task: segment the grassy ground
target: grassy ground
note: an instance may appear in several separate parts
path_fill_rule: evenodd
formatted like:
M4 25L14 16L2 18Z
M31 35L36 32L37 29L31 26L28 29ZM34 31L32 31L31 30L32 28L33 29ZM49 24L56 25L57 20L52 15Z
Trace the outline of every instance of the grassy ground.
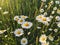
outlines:
M48 4L49 2L51 0L47 0L47 2L48 3L44 3L44 5L42 3L40 0L0 0L0 7L2 7L2 10L0 10L0 30L7 30L4 34L0 35L0 45L20 45L20 39L24 36L19 37L15 37L14 34L10 33L11 32L18 28L21 28L21 26L17 24L14 20L14 16L19 15L17 16L24 15L25 15L29 17L30 18L26 20L30 21L34 23L32 28L26 31L25 35L25 38L26 36L28 40L29 38L29 44L27 45L40 45L40 42L38 42L38 39L42 33L40 33L42 32L38 29L35 28L41 24L37 22L36 23L35 17L40 14L39 10L42 8L46 9L44 10L47 12L48 12L48 16L51 14L49 12L51 12L53 6L57 6L59 5L54 5L50 7L52 8L44 8L44 6L45 5L47 4L49 6L47 7L51 6ZM50 45L57 45L60 41L57 40L52 42L51 43ZM52 31L52 35L56 35L56 38L59 33L60 35L60 30L57 35L57 33L53 33ZM41 30L44 30L46 26L42 24L42 26L43 26ZM29 30L31 33L29 36L26 34L26 32L27 34ZM2 14L6 11L8 11L8 14ZM48 33L50 32L46 33L48 35L51 33ZM4 36L9 35L6 37ZM49 28L48 26L47 30ZM58 8L60 8L59 6ZM54 14L53 16L55 16ZM54 0L54 1L55 1L56 0ZM54 23L54 20L53 21ZM50 24L50 26L51 26L51 25ZM53 26L52 25L52 27L53 27ZM60 28L59 27L59 29L60 29ZM59 40L60 40L60 39L59 38Z

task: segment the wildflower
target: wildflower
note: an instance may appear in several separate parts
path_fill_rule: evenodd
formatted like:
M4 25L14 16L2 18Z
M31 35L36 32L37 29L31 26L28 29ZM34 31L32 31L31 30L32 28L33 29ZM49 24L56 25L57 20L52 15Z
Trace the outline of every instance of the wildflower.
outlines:
M28 32L28 34L29 36L31 32Z
M59 1L55 1L56 4L59 4L60 2Z
M43 13L44 11L44 9L40 9L40 12Z
M5 30L0 30L0 34L2 34L7 31Z
M21 15L20 17L23 19L25 19L29 17L27 16Z
M44 12L44 15L47 15L47 12Z
M37 18L35 19L39 21L39 19L41 23L42 20L41 20L43 16L44 15L39 15L36 17Z
M45 42L47 43L43 43L40 45L49 45L49 42Z
M19 19L19 16L15 16L14 19L16 21L20 20Z
M28 40L26 38L22 38L21 40L21 44L23 45L27 45L28 44Z
M46 0L41 0L42 2L46 2Z
M58 29L54 29L54 32L58 32Z
M37 19L39 23L40 22L46 25L49 25L48 21L49 23L51 19L48 17L46 17L42 15L38 15L36 18L36 21Z
M45 5L45 8L47 8L47 5Z
M5 35L6 38L8 35Z
M8 14L8 11L4 11L6 12L3 12L3 14Z
M3 7L0 7L0 11L2 8Z
M54 29L50 28L49 27L49 31L52 31Z
M52 19L54 17L50 15L49 17Z
M53 5L54 3L54 1L51 1L50 4Z
M49 34L48 38L51 42L52 41L55 39L50 35Z
M60 9L58 9L57 12L57 14L60 14Z
M26 21L24 19L20 18L19 17L18 24L22 24Z
M57 7L54 7L53 10L57 10Z
M24 33L23 29L16 29L14 32L15 36L19 36L18 37L24 34Z
M49 23L51 19L48 17L43 17L42 19L42 23L46 25L49 25L48 21Z
M52 11L52 14L56 13L54 12L56 11Z
M58 21L60 21L60 16L56 16L55 19Z
M42 34L39 39L39 42L44 43L46 42L47 38L48 37L44 34Z
M37 29L41 29L41 27L37 27Z
M57 26L60 28L60 22L56 24L58 25Z
M31 28L33 24L30 22L26 22L28 21L24 22L22 25L22 28L26 28L27 29Z

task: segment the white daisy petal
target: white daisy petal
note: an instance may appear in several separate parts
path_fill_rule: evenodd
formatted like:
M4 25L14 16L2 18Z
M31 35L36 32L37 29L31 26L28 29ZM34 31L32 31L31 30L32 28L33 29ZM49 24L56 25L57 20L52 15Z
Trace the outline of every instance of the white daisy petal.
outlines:
M56 16L55 19L58 21L60 21L60 16Z
M55 39L50 35L49 34L48 38L51 42L52 41Z
M7 31L5 30L0 30L0 34L2 34Z
M23 29L16 29L14 32L15 36L19 37L20 36L24 34L24 33Z
M23 45L27 45L28 44L28 40L26 38L22 38L21 40L21 44Z
M30 22L26 22L28 21L24 22L21 26L23 26L21 27L27 29L31 28L33 24Z
M60 22L56 24L58 25L57 26L60 28Z
M45 34L42 34L39 39L39 42L44 43L46 43L47 37Z
M18 24L22 24L26 21L24 19L20 18L19 17Z
M46 0L41 0L42 2L46 2Z
M41 45L49 45L49 42L45 42L47 43L41 43Z
M25 19L29 17L27 16L21 15L20 17L23 19Z
M16 21L20 20L19 19L19 16L15 16L14 19Z

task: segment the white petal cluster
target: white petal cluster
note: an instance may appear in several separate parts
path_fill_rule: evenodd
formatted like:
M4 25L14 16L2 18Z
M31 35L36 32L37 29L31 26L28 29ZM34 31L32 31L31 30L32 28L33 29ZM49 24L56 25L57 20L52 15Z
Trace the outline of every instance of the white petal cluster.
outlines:
M14 32L15 36L19 37L24 34L24 33L23 29L16 29Z
M22 38L21 41L21 45L27 45L28 41L26 38Z
M49 23L51 20L51 18L50 17L46 17L43 15L39 15L35 17L37 18L36 19L37 21L42 23L46 25L49 25Z

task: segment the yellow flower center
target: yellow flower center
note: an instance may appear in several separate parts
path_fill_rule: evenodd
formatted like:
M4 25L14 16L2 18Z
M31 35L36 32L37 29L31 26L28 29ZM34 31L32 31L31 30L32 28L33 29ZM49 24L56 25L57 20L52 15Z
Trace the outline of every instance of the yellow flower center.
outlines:
M20 20L20 22L23 22L23 20Z
M43 37L42 40L43 41L47 40Z
M21 34L20 30L19 32L18 30L17 34Z
M16 22L17 21L20 19L16 18Z
M25 40L21 41L24 43L27 41Z
M46 18L42 18L43 21L46 21Z
M29 24L27 23L25 23L24 26L29 26Z

